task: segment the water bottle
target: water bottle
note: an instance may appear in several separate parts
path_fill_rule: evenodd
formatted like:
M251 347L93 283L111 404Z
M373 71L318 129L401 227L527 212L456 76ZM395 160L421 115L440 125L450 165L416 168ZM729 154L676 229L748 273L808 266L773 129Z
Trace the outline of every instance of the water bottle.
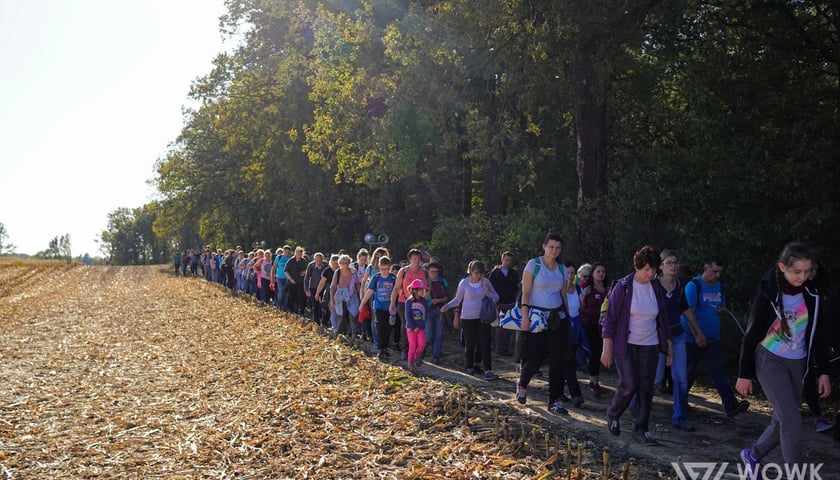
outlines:
M396 323L396 314L390 314L389 319L389 325L394 326Z

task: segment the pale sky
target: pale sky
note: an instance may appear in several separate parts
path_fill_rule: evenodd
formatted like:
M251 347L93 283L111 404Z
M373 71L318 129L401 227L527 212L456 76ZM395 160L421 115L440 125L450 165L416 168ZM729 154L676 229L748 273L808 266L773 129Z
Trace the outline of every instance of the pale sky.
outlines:
M5 224L9 242L17 246L17 253L33 254L48 248L50 239L69 233L73 255L102 256L95 241L107 225L107 214L121 207L137 208L154 199L154 190L146 182L153 177L155 161L165 155L168 144L176 139L183 124L182 107L189 103L188 94L192 80L211 72L213 57L230 46L220 34L218 18L225 13L224 0L0 0L0 166L3 175L0 187L0 223Z

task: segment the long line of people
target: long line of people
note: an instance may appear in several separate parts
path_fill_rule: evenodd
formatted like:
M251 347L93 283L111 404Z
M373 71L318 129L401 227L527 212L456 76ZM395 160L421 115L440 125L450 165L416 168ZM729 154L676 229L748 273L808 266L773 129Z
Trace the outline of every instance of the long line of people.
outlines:
M601 367L616 368L619 377L607 411L607 428L613 435L621 435L621 417L628 408L634 409L633 438L643 445L657 445L648 425L654 393L669 390L673 395L672 426L687 433L697 429L688 419L691 411L687 398L702 361L720 397L724 413L731 418L750 409L748 400L738 400L726 374L721 336L721 315L730 315L720 279L725 264L717 257L709 257L698 276L682 274L677 251L666 249L659 252L646 245L633 255L633 271L610 284L604 264L596 262L580 265L560 262L563 238L550 232L542 245L542 255L527 260L521 273L514 267L515 255L507 250L489 272L482 261L472 260L454 290L444 277L441 264L426 251L411 248L404 262L395 262L387 248L359 249L354 260L344 250L328 256L318 251L310 258L302 247L283 246L273 253L267 248L246 252L241 248L213 251L209 246L175 255L175 274L203 276L259 303L307 317L333 334L371 343L381 360L391 361L391 350L398 351L407 369L419 369L426 355L439 364L447 322L460 332L465 372L495 381L492 353L513 357L520 367L514 398L521 404L527 403L529 383L548 364L549 412L567 415L567 405L580 408L585 402L576 373L579 369L589 375L588 388L595 399L607 393L600 379ZM765 341L754 324L767 322L765 311L751 316L739 371L738 392L745 396L752 392L748 376L755 373L753 351L766 344L772 353L797 353L797 347L776 347L794 334L799 339L812 324L802 318L803 307L788 316L793 300L783 305L768 297L780 318L790 317L791 328L776 328ZM812 286L811 279L800 280L803 271L811 269L813 255L804 247L796 247L797 256L782 256L772 289L784 288L801 296L804 287L785 287L789 284ZM832 428L820 414L816 395L827 396L825 353L820 349L813 363L797 363L796 372L812 372L806 396L817 413L818 432ZM775 417L762 438L741 456L751 469L778 442L779 431L793 432L790 419ZM516 308L521 316L521 328L512 332L485 318L484 309L491 301L499 317ZM794 460L801 457L783 436L783 455ZM798 407L799 396L784 399L785 412ZM531 329L534 321L545 323L545 329ZM819 367L820 377L813 375L812 365Z

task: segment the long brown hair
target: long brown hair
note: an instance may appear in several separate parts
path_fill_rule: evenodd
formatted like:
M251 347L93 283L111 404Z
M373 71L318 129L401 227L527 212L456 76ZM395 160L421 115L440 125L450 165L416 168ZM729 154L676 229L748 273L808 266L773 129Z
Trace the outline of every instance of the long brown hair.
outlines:
M775 300L777 302L776 309L784 317L784 310L781 292L782 292L782 282L787 282L784 278L784 273L778 268L778 264L782 264L788 267L792 266L796 261L805 260L813 262L815 258L813 250L802 242L791 242L785 246L778 259L775 267L775 280L778 293ZM787 338L792 336L787 320L784 318L780 318L780 329Z

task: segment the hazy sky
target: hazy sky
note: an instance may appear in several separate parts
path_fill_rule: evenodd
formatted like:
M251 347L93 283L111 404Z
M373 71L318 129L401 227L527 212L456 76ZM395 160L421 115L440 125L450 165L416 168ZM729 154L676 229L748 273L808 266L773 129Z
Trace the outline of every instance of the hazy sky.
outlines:
M225 48L217 20L225 11L224 0L0 0L0 167L3 173L0 188L0 219L18 253L32 254L47 249L52 238L69 233L73 255L101 255L95 242L107 225L107 214L121 207L136 208L152 200L154 191L146 182L154 176L154 162L165 154L168 144L176 139L184 122L181 109L188 101L189 86L194 79L210 72L213 58Z

